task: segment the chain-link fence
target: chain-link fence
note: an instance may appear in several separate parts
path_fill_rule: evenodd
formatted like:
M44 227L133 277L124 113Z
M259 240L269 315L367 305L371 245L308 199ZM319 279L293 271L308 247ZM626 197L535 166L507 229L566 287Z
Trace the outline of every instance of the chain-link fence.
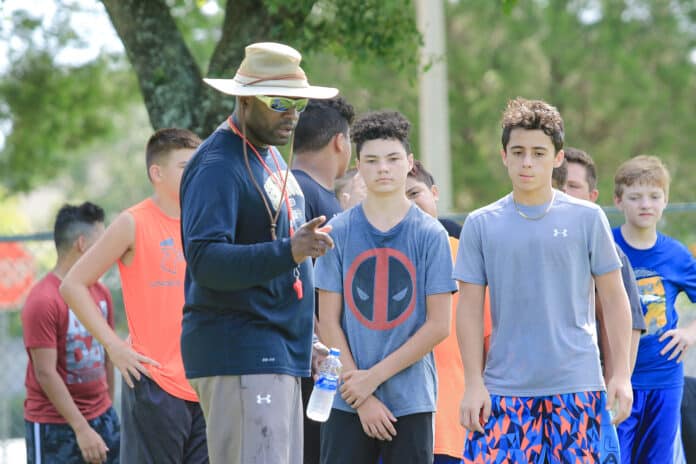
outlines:
M31 235L13 236L0 236L0 387L0 462L22 462L10 457L11 453L23 452L24 442L23 402L25 397L24 381L28 357L23 344L20 311L29 287L51 270L55 263L56 255L51 232ZM670 205L665 212L660 227L661 231L678 239L696 252L696 203ZM112 292L117 330L125 335L126 326L117 270L113 267L102 280ZM683 324L696 318L696 305L692 305L682 296L679 301ZM696 349L688 354L686 362L686 372L690 375L696 375ZM614 207L606 207L606 211L613 227L622 223L623 217ZM449 216L461 223L465 214Z

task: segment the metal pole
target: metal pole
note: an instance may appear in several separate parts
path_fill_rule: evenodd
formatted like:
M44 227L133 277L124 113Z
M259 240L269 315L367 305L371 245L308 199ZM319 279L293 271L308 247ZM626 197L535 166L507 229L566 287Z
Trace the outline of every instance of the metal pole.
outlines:
M453 206L452 191L452 175L449 132L448 87L446 52L446 40L444 0L416 0L417 23L424 40L420 55L421 70L425 65L431 65L426 72L419 72L419 114L420 158L428 170L433 174L440 193L438 206L440 214L445 214L451 211Z

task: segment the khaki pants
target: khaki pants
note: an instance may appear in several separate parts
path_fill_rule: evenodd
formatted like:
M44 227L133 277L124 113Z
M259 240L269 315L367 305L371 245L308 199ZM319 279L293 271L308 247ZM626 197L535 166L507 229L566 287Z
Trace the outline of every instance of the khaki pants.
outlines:
M206 377L190 379L190 383L197 392L206 422L206 429L210 464L301 464L303 460L303 416L300 381L299 377L277 374L258 374L252 375Z

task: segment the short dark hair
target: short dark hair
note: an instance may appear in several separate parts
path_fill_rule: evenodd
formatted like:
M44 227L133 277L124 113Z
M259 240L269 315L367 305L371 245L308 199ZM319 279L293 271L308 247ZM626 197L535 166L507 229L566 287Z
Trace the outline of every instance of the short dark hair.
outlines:
M364 143L368 141L384 139L387 140L398 140L403 146L407 155L411 153L409 138L409 133L411 128L411 124L405 116L397 111L376 111L365 114L354 123L352 127L352 137L356 145L357 157L360 158L360 151Z
M513 129L520 128L528 130L541 130L551 138L556 152L560 151L563 147L564 141L564 126L563 121L559 112L555 107L541 100L529 100L519 97L509 101L503 115L502 126L502 135L501 140L504 151L509 143L510 134Z
M357 168L353 168L348 169L340 178L335 179L334 186L334 193L338 196L348 185L358 172Z
M85 202L78 206L67 204L63 205L58 212L55 220L54 229L54 240L56 248L59 254L63 251L68 250L79 236L87 233L95 224L104 222L104 210L99 206L90 202Z
M584 167L586 172L586 180L591 191L597 188L597 173L596 166L592 157L584 151L573 147L568 147L564 150L565 158L564 156L565 163L575 163Z
M552 173L552 183L553 187L560 190L564 190L564 187L567 181L568 169L568 165L565 157L560 166L553 168Z
M173 150L186 148L195 149L200 145L201 139L194 133L186 129L172 128L165 128L157 130L149 139L146 148L146 166L148 173L148 178L150 177L149 168L154 164L162 163L164 159L168 157Z
M431 173L426 170L422 163L418 160L414 160L413 167L408 173L408 177L412 177L418 181L423 183L429 188L433 187L435 184L434 178Z
M322 149L328 144L332 137L339 133L347 135L355 115L353 107L343 98L338 96L327 100L311 100L305 110L301 113L294 133L293 148L296 154Z

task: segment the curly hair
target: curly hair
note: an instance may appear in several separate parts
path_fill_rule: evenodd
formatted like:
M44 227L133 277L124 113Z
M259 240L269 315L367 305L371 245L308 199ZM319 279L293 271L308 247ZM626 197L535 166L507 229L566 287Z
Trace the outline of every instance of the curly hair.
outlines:
M359 159L362 146L365 142L373 140L397 140L402 144L407 154L411 153L409 138L411 124L405 116L397 111L374 111L366 114L357 120L352 127L352 138L356 145L357 158Z
M327 100L310 100L308 106L301 114L294 133L293 150L298 154L319 150L326 146L335 134L342 133L347 135L354 118L354 107L343 98L338 96Z
M668 169L658 156L640 155L626 161L619 166L614 177L614 194L616 198L621 198L625 187L629 187L633 185L646 185L658 187L662 189L666 197L668 196L671 179Z
M528 130L541 130L552 139L556 152L560 151L563 147L564 141L564 126L563 121L559 112L554 106L540 100L529 100L519 97L509 101L503 114L502 125L502 136L501 138L503 149L506 149L509 142L511 131L516 128L520 128Z

